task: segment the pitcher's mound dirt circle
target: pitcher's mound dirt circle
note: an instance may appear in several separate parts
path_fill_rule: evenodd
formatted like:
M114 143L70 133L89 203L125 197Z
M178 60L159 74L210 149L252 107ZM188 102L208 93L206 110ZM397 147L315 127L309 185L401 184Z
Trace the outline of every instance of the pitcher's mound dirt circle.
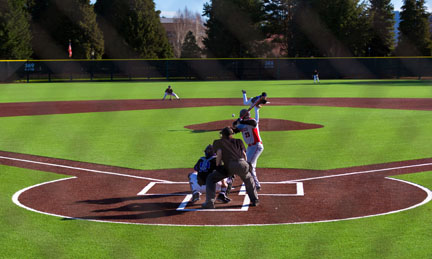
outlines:
M323 125L315 124L311 124L300 122L288 120L276 119L260 119L259 123L259 127L260 131L281 131L300 130L315 129L324 127ZM217 121L199 124L189 125L185 126L185 128L191 129L195 132L218 131L227 126L232 126L233 120L224 120L220 121Z

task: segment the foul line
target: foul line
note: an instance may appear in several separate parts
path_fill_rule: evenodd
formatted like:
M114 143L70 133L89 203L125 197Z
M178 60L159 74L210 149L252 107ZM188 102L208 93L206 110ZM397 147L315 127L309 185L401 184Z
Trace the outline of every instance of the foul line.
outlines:
M364 171L360 171L348 173L332 175L316 177L307 178L291 180L289 181L284 181L281 183L290 182L306 181L315 180L329 178L339 177L352 175L361 174L371 173L378 172L389 171L393 170L410 168L427 166L432 165L432 163L423 163L425 164L412 165L408 166L394 167L390 168L378 169Z
M85 171L102 174L112 175L126 177L139 179L169 183L173 181L169 181L145 177L130 175L117 173L106 171L95 170L91 169L76 167L62 165L50 163L41 162L23 159L19 159L15 158L0 156L0 159L3 159L17 161L36 164L48 166L57 167L76 170Z
M152 178L125 174L111 172L84 168L61 165L52 163L48 163L30 160L14 158L10 157L0 156L0 159L3 159L17 161L36 164L55 167L84 171L102 174L112 175L139 179L159 182L164 183L178 183L176 182ZM315 177L299 179L296 179L278 182L267 182L269 183L280 184L293 183L330 178L348 176L353 175L370 173L388 171L402 169L412 168L419 167L428 166L432 165L432 163L424 163L422 164L396 167L379 169L370 170L364 171L359 171L347 173L331 175Z

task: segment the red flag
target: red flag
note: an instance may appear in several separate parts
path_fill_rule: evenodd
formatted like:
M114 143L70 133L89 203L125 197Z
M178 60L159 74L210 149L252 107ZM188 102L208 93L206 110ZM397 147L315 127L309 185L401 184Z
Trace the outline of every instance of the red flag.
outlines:
M72 56L72 50L71 41L69 41L69 46L68 48L69 58L73 57Z

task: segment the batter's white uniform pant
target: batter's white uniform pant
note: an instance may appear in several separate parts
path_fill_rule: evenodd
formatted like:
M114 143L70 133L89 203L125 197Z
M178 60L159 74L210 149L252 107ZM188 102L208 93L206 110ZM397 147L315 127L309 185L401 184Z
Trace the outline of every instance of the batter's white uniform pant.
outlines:
M247 151L246 149L247 160L252 166L252 168L251 173L254 179L255 183L255 184L257 187L261 187L259 181L257 177L256 170L257 161L264 149L263 144L258 142L259 143L253 144L255 145L248 146Z
M192 193L196 192L205 193L206 193L206 185L199 185L198 182L198 174L197 172L193 172L189 174L189 182ZM222 185L220 181L216 183L216 192L220 192L221 191L221 187Z
M165 93L163 99L164 100L165 99L167 95L173 96L177 99L179 99L178 95L174 94L176 93L168 94L170 93Z
M314 75L313 77L314 79L314 83L319 83L319 76L318 75Z

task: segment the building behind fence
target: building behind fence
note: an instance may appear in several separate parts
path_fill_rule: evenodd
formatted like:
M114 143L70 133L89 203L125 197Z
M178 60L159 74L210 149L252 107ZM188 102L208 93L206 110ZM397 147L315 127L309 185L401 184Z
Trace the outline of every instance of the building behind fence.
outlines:
M91 81L130 80L279 80L302 79L312 79L313 70L317 69L321 79L383 79L406 78L419 78L432 77L432 57L397 57L393 58L315 58L271 59L194 59L188 60L184 59L166 60L34 60L12 61L0 61L0 82L64 81L85 80Z

